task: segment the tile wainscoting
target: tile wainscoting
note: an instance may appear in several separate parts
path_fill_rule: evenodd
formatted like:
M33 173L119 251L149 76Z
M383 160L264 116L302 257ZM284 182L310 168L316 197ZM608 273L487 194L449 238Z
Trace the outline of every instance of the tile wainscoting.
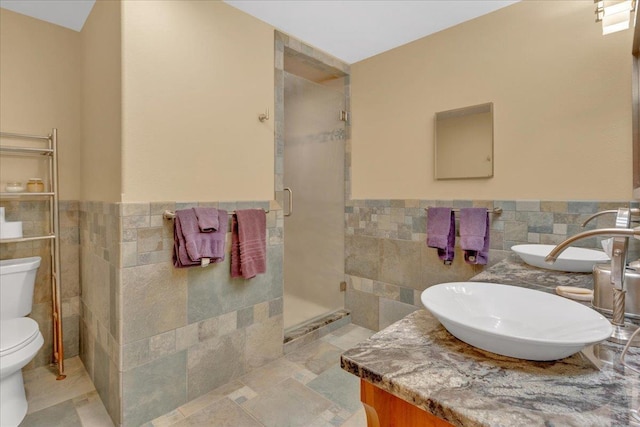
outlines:
M212 206L228 210L254 208L270 209L270 202L204 203L117 203L81 202L82 280L81 357L115 425L137 426L168 412L283 355L282 293L283 289L283 215L273 206L267 216L267 273L250 280L231 279L228 232L225 261L202 268L175 269L172 263L173 241L173 222L162 217L163 211L202 206Z
M566 238L586 229L614 226L614 215L607 215L596 218L583 229L581 223L595 212L629 206L630 201L481 201L459 200L353 200L348 202L345 211L345 273L347 284L346 307L351 313L353 323L374 330L379 330L421 307L420 295L423 290L432 285L445 282L466 280L482 271L485 267L466 264L458 242L453 265L446 266L438 259L436 251L426 246L426 208L432 206L444 206L456 208L472 207L503 208L502 214L491 214L489 264L493 265L511 254L511 245L528 243L557 244ZM576 246L599 248L600 237L577 241ZM640 258L640 241L631 241L629 260ZM632 207L637 207L639 202L631 202ZM459 230L459 223L456 216L456 225Z
M210 203L115 203L64 201L60 203L63 318L66 357L80 356L115 425L140 425L284 355L282 314L283 212L266 202ZM590 214L630 203L623 201L603 202L377 200L348 201L345 211L345 270L347 282L346 306L354 323L378 331L421 306L419 294L430 285L447 281L466 280L484 268L465 264L459 248L452 266L444 266L433 249L426 248L426 206L503 208L502 215L492 215L490 265L510 255L510 246L521 243L556 243L583 230L580 225ZM248 281L229 278L229 256L223 263L205 268L176 269L172 267L173 223L163 219L162 212L198 205L228 209L273 208L267 217L268 235L268 273ZM48 364L51 350L50 290L48 272L49 249L47 241L2 245L1 259L40 255L44 260L37 277L32 317L38 321L46 341L44 347L27 369ZM25 235L42 233L47 224L46 207L41 201L3 201L8 221L23 220ZM587 228L612 227L613 216L602 216L593 221ZM630 259L640 257L640 241L631 243ZM600 238L581 241L581 246L598 247Z

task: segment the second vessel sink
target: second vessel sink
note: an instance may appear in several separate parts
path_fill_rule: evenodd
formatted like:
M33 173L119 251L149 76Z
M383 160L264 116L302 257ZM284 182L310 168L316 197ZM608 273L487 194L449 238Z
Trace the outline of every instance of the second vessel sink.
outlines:
M541 361L558 360L569 356L581 350L585 347L607 339L612 334L612 327L609 321L596 311L576 302L548 293L515 286L478 282L455 282L436 285L426 289L421 295L422 303L452 335L473 346L498 354L523 359Z
M553 245L535 244L525 244L521 245L516 245L511 248L526 263L533 266L546 269L568 272L592 272L593 266L600 263L608 263L610 260L609 256L603 251L592 249L576 247L570 247L561 253L556 262L552 264L545 262L545 258L551 251L554 247Z

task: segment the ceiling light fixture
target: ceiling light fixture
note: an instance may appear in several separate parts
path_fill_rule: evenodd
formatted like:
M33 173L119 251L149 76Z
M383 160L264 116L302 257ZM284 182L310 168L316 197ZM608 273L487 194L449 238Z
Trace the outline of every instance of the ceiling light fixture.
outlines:
M609 34L615 32L625 30L632 26L633 19L636 8L636 0L594 0L596 7L595 13L596 15L596 22L602 22L603 31L603 35Z

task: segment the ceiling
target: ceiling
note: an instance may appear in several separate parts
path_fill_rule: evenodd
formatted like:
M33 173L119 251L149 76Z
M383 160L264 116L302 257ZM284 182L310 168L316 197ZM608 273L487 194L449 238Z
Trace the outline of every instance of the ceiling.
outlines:
M41 20L65 27L76 31L80 31L84 24L93 7L95 0L0 0L0 7Z
M287 33L348 63L354 63L428 35L515 3L520 0L223 0L228 4L249 14ZM96 0L0 0L0 7L78 31L80 31Z
M512 0L336 0L223 0L228 4L272 25L280 30L330 54L348 63L354 63L404 44L463 22L494 11L517 2Z

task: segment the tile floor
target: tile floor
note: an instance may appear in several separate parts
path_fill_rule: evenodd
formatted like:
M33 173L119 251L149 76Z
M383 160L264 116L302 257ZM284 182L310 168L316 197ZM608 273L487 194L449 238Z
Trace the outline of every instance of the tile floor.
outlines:
M24 379L29 407L28 412L20 427L34 426L41 427L49 426L54 427L79 427L83 426L100 427L113 427L113 424L96 390L79 357L65 359L65 370L67 378L61 381L57 381L55 371L48 367L42 367L24 372Z
M323 427L366 427L366 418L359 400L359 379L339 368L339 354L372 335L373 331L349 324L263 367L253 371L226 385L185 404L175 410L144 425L144 427L226 426L241 427L292 427L296 426ZM29 412L20 427L113 427L112 423L93 386L78 357L66 361L67 380L55 382L55 377L48 368L39 368L25 373L25 385L29 402Z

